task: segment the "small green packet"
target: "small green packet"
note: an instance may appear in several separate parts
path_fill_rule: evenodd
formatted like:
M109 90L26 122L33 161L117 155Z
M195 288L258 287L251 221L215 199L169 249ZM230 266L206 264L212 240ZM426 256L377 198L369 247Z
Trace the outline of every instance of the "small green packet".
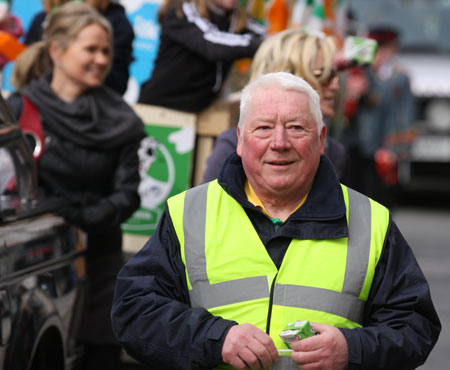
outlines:
M296 340L299 340L319 334L316 330L310 323L307 319L304 321L297 321L293 323L289 323L283 330L280 334L280 337L286 345L290 348L290 343Z
M372 64L374 59L378 44L375 40L369 38L352 36L347 36L344 41L343 52L344 59L351 63L353 62L362 65L367 65Z

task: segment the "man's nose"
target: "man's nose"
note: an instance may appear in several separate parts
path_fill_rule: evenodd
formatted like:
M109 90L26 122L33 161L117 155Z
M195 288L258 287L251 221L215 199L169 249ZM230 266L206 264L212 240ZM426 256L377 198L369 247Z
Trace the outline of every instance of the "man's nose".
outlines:
M289 149L291 146L290 138L287 131L285 127L280 126L276 126L273 131L272 133L271 144L271 149L276 150L282 150Z

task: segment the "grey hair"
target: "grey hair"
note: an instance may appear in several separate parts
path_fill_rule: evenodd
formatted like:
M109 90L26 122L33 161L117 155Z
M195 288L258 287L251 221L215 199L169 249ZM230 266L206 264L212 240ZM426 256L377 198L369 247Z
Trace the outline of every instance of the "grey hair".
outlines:
M317 125L319 134L324 124L323 121L323 117L320 108L320 98L317 92L302 78L286 72L275 72L261 75L246 85L243 90L241 95L240 110L240 115L238 125L241 131L243 129L244 123L250 113L252 99L255 92L263 88L277 87L286 91L295 91L305 93L308 97L310 111Z

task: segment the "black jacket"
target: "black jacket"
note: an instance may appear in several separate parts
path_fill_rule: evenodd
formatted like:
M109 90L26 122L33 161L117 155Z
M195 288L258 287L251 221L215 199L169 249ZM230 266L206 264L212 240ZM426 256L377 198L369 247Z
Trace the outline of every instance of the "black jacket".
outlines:
M233 61L240 58L253 56L261 42L265 31L249 19L249 29L245 29L242 34L236 34L229 32L230 24L229 14L218 14L210 11L211 16L209 20L200 16L194 4L186 1L182 8L182 17L178 17L176 8L169 8L165 14L161 23L160 45L151 78L142 85L139 99L140 103L156 105L179 110L193 112L198 112L209 106L217 96L229 72Z
M87 240L86 265L89 281L81 330L78 338L81 342L99 344L118 345L112 331L109 317L114 289L115 277L123 264L121 223L128 219L139 206L140 200L137 190L140 179L138 171L138 161L137 150L142 136L135 135L123 144L107 149L81 146L51 131L46 120L41 120L45 138L45 146L43 154L39 160L37 169L41 204L56 199L67 205L59 209L58 213L66 218L69 222L78 226L87 232ZM8 102L16 118L20 116L23 106L22 97L18 92L8 97ZM41 106L37 108L42 116Z
M134 31L126 15L123 6L119 4L111 3L102 14L111 24L113 31L113 61L110 73L108 74L104 83L111 88L121 94L124 94L127 88L129 76L129 67L133 59L132 53L133 49ZM45 12L40 12L33 18L25 39L25 44L29 45L42 39L43 29L43 23L47 15Z
M138 135L124 145L102 150L78 145L57 135L48 128L44 119L42 123L45 139L45 148L43 154L38 163L39 197L48 199L61 198L71 205L59 211L70 221L89 233L89 238L97 241L88 248L88 255L102 256L112 253L121 249L120 225L138 208L140 200L137 190L140 180L138 169L138 161L137 150L142 136ZM7 101L15 117L19 119L23 106L22 97L18 92L9 97Z
M211 315L203 308L191 308L185 277L185 269L180 257L180 247L167 211L163 216L156 232L140 252L125 265L118 276L112 314L113 327L120 342L131 355L153 369L211 369L221 364L221 350L225 335L230 326L236 323ZM364 313L363 328L353 329L341 329L348 342L349 356L348 369L413 369L423 363L437 340L441 326L431 299L428 284L411 250L395 224L391 221ZM279 267L287 247L292 238L309 239L340 238L348 235L344 201L341 189L331 164L323 155L311 190L304 205L290 216L283 225L276 227L269 218L247 201L244 189L245 176L240 159L237 155L232 155L225 164L219 177L219 184L242 205L275 263Z

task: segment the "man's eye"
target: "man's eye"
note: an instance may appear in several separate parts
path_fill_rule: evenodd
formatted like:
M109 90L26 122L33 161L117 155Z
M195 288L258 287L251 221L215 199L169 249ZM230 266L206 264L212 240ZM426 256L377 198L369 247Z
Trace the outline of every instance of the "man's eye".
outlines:
M295 131L299 131L304 129L303 128L301 125L293 125L289 127L291 129Z
M269 130L270 128L270 126L260 126L256 128L259 130L264 130L262 131L266 130Z

